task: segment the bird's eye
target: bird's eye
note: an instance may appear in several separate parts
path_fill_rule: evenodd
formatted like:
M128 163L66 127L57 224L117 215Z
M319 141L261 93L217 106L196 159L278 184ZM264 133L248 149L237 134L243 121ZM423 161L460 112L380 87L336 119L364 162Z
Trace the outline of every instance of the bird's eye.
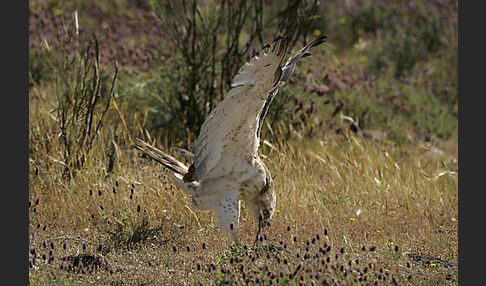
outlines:
M264 208L263 213L264 217L267 218L269 217L269 211L265 209Z

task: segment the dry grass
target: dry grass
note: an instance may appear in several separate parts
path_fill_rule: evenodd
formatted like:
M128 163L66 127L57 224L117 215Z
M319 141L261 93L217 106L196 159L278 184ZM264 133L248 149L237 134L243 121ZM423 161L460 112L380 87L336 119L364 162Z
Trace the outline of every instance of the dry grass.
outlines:
M117 162L113 172L106 174L109 150L112 142L107 132L100 135L84 165L70 181L64 180L55 119L51 112L53 107L40 96L40 87L33 93L30 103L30 127L29 240L30 282L34 285L74 285L91 283L117 285L170 284L221 284L225 281L252 284L279 284L319 283L358 285L362 282L384 284L444 285L457 284L457 258L458 194L457 155L438 154L432 146L417 142L399 145L389 141L380 142L360 137L337 135L321 135L305 141L270 142L263 145L262 154L268 156L265 162L275 177L277 193L277 211L257 247L252 244L256 228L243 207L239 236L245 247L234 247L230 238L221 235L211 213L193 209L187 196L168 181L162 168L130 149L128 144L116 148ZM454 140L437 147L448 150L458 144ZM276 248L270 245L280 245L291 252Z
M320 18L301 16L316 24L309 31L298 25L307 34L327 34L330 45L315 50L272 104L261 150L268 168L275 176L278 209L257 245L253 245L256 227L243 206L239 234L243 246L232 245L232 239L220 234L212 213L193 209L187 196L171 184L161 166L141 157L131 146L134 137L147 136L147 129L170 120L174 133L166 127L150 132L161 149L183 136L193 136L203 116L194 121L185 115L204 114L214 101L201 100L200 105L187 106L182 96L183 113L174 102L174 94L197 94L206 97L204 82L217 96L213 78L233 75L214 65L201 72L179 61L185 50L174 49L177 39L160 31L173 31L152 18L152 8L135 1L88 1L82 5L49 1L29 1L29 110L29 280L32 285L198 285L244 284L255 285L361 285L458 285L457 263L458 251L457 57L457 3L412 1L406 6L389 2L352 1L343 6L341 1L328 1L309 11ZM203 43L222 43L222 50L212 51L225 64L228 32L211 29L215 39L193 29ZM265 1L265 22L295 22L294 18L281 16L281 2ZM348 135L342 114L355 118L365 134L379 134L383 139ZM91 148L79 135L89 122L103 122ZM96 55L83 50L93 41L92 32L97 35L101 57L94 73L85 73ZM213 1L198 1L207 20L221 16L212 8ZM120 75L111 93L114 60L119 60ZM114 100L101 102L90 100L76 104L82 96L99 95L102 101L113 95ZM69 144L63 143L60 124L64 119L67 125ZM248 46L233 64L235 69L252 48ZM210 77L188 83L187 77L204 74ZM251 21L240 27L246 34L255 24ZM79 15L80 34L74 33L78 28L72 15ZM198 60L203 53L192 53ZM405 13L411 17L394 17Z

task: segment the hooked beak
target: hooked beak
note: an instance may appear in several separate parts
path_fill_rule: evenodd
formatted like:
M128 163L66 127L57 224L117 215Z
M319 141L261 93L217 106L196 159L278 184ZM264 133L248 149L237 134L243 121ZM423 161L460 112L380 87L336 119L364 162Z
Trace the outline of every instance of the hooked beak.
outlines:
M263 220L259 222L259 228L261 228L267 226L268 224L266 220Z
M258 226L258 228L255 240L255 244L257 243L260 238L260 233L262 228L268 225L267 220L262 217L264 216L260 216Z

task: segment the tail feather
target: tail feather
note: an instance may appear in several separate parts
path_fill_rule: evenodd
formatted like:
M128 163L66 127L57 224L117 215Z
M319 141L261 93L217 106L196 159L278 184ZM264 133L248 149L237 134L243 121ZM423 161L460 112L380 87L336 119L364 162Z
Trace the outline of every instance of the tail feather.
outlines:
M189 169L187 166L173 157L152 146L140 139L136 138L135 140L136 142L133 147L139 150L168 169L174 172L183 176L187 174Z

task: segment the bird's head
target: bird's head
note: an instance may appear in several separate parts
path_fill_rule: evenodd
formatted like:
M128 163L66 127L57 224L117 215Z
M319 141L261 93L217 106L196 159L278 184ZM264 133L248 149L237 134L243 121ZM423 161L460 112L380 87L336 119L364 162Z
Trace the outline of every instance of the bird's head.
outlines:
M259 239L261 229L269 224L268 220L272 217L275 211L276 207L276 194L272 178L270 177L268 171L265 184L259 193L258 198L258 208L254 208L250 207L249 209L253 216L258 222L258 227L255 240L255 244Z
M260 206L258 217L259 228L267 226L267 222L273 215L275 211L276 207L276 194L273 182L271 176L267 176L265 185L262 189L259 194L259 198Z

